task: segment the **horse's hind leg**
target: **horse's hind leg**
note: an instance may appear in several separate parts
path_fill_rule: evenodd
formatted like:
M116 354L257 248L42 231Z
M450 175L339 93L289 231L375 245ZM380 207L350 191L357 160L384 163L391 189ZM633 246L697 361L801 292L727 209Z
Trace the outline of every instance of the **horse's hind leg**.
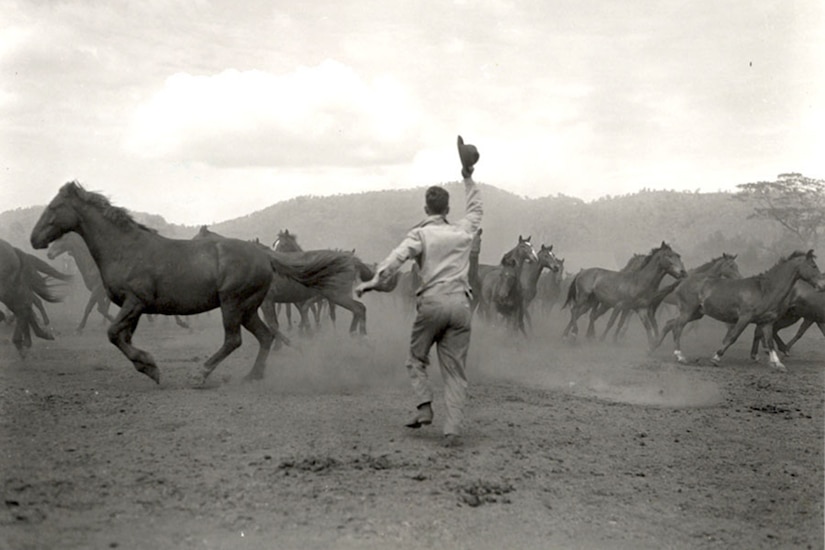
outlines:
M596 303L590 310L590 315L588 327L586 335L587 339L594 339L596 334L595 327L595 321L605 313L610 307L600 303Z
M221 304L221 309L224 332L224 341L221 347L211 356L206 360L201 370L200 375L196 382L200 384L203 384L216 366L241 345L242 341L241 335L242 313L239 304Z
M244 328L253 334L258 341L259 345L259 349L252 369L245 377L246 380L258 380L263 379L267 360L271 346L275 338L270 330L265 323L261 320L256 311L247 316L243 323Z
M749 318L741 318L734 324L730 324L728 330L723 339L722 347L718 349L710 361L715 365L718 365L721 361L722 357L727 350L738 338L750 322ZM771 337L771 342L766 344L766 348L773 349Z
M614 342L618 340L618 333L626 318L625 310L618 308L614 308L609 319L604 331L600 338L600 341L604 341L620 314L622 315L614 337Z
M349 331L351 335L357 332L362 335L366 335L366 306L361 302L356 300L350 296L344 295L346 296L338 296L330 297L331 301L340 306L351 311L353 316Z
M794 337L789 341L785 347L785 350L781 350L786 354L790 352L791 347L799 340L813 323L813 320L807 318L803 318L803 322ZM818 326L825 336L825 323L818 323Z

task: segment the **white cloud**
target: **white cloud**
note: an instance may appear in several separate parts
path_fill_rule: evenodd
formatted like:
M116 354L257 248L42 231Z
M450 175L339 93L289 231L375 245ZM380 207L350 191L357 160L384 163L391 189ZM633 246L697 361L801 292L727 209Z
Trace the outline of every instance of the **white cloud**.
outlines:
M301 67L289 74L276 74L255 70L245 71L227 70L215 75L201 76L179 73L168 78L162 88L136 110L128 129L124 145L127 151L141 157L194 161L221 166L292 166L392 164L408 160L419 140L419 108L400 83L387 75L366 81L353 70L337 61L328 60L315 67Z

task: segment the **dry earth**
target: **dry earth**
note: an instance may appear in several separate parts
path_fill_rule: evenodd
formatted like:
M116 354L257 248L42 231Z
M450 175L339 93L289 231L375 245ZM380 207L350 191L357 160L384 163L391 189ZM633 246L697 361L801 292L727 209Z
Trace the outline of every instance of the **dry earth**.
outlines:
M529 342L476 323L470 360L471 396L465 446L443 449L438 424L415 432L401 427L413 404L403 364L409 322L386 296L369 298L369 337L364 341L346 336L349 314L340 312L337 331L328 326L311 340L290 333L297 347L274 352L263 383L243 383L256 349L250 338L215 371L207 388L192 388L188 376L218 346L222 337L217 313L191 319L192 330L181 329L165 318L141 322L134 342L152 353L162 367L160 387L138 373L108 341L96 313L82 336L73 332L77 314L66 305L52 306L58 338L52 342L37 340L26 362L18 359L5 326L0 334L0 398L2 406L0 548L212 549L217 548L470 548L621 548L823 548L823 338L815 329L799 342L784 374L748 360L748 342L737 342L719 368L703 360L686 367L672 363L669 343L651 357L645 353L637 321L624 343L563 344L559 337L567 311L537 322ZM709 357L721 338L723 326L703 320L698 330L685 337L685 352L694 357Z

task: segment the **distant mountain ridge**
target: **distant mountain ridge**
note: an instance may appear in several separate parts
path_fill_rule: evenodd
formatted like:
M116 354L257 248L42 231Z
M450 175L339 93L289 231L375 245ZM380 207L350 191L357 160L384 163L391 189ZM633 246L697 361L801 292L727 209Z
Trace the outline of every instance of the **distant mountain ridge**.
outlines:
M502 254L517 243L519 235L531 237L535 246L553 244L556 254L566 259L566 268L571 271L596 265L613 269L620 268L633 253L646 252L666 241L682 254L687 266L696 265L724 252L742 253L744 248L755 250L778 239L781 233L776 224L747 218L753 209L747 204L733 199L730 193L696 193L648 190L618 197L609 197L587 203L579 199L560 195L532 199L519 196L490 185L480 184L484 200L483 236L481 262L498 263ZM423 199L425 187L411 189L369 192L324 197L304 196L277 203L242 217L212 225L210 229L224 235L244 239L258 238L265 244L271 245L280 230L289 229L305 249L326 248L353 249L367 262L379 261L399 242L408 229L424 218ZM28 251L30 231L44 207L40 206L0 212L0 237ZM189 239L198 231L198 227L169 223L159 215L132 212L137 220L169 237ZM455 182L443 184L451 194L451 212L448 219L456 219L463 215L463 185Z

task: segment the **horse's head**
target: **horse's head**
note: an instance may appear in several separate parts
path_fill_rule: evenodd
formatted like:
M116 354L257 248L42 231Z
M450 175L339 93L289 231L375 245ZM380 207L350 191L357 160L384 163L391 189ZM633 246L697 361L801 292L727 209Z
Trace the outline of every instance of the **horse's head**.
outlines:
M741 279L742 277L736 262L737 255L724 253L723 254L718 261L718 276L722 278L731 279Z
M656 257L660 267L667 273L677 279L685 277L687 273L681 260L681 256L672 249L668 244L663 241L660 247L654 250L652 255Z
M82 190L76 180L63 185L57 194L48 205L43 212L32 230L30 241L33 248L38 249L44 249L52 242L64 234L77 228L80 221L75 205L79 199L78 195Z
M552 251L554 245L547 246L542 244L537 256L538 264L541 268L548 268L551 272L556 273L560 272L563 267L563 260L559 260Z
M531 242L531 236L524 238L519 234L519 241L515 249L517 259L522 259L525 261L538 263L538 258Z
M800 278L815 287L819 291L825 290L825 278L817 266L813 249L805 253L794 254L788 260L798 262L797 270Z

